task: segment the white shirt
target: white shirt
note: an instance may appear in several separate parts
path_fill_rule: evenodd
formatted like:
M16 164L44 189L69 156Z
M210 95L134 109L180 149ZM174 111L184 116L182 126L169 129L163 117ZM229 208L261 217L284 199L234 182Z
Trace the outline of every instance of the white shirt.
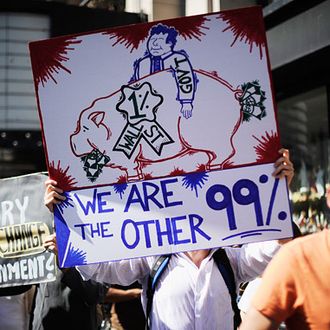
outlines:
M233 311L231 305L231 299L226 285L212 257L213 251L203 260L199 268L183 253L177 253L172 256L164 272L159 280L155 291L151 315L151 329L205 330L220 330L233 329ZM114 262L94 264L77 267L84 279L92 278L97 281L113 284L129 285L138 279L143 288L142 303L145 311L146 307L146 298L147 280L151 269L157 259L157 256L125 260ZM225 248L234 272L237 285L242 282L249 281L260 275L279 247L278 243L274 241L249 244L241 248Z
M251 301L262 281L261 277L258 277L249 283L245 289L238 303L238 306L239 310L245 313L247 313L250 307L251 303Z

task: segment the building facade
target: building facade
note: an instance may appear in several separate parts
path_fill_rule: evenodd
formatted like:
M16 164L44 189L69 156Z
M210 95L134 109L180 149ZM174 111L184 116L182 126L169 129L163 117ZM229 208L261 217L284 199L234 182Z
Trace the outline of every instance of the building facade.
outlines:
M57 36L66 35L129 24L145 22L147 19L146 15L138 13L128 13L121 11L110 11L106 8L92 8L59 2L13 0L0 2L0 178L9 177L46 170L40 125L37 109L28 45L32 41L46 39Z

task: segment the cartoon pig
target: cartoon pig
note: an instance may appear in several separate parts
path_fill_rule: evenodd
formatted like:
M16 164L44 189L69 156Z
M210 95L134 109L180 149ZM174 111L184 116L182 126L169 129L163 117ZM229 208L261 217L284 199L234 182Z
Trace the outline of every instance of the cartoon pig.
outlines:
M205 170L220 169L226 164L235 153L234 136L241 122L240 106L237 97L240 91L234 89L227 83L216 76L202 71L196 71L196 75L199 80L193 104L192 116L187 119L182 116L172 75L168 69L144 78L125 86L111 94L94 100L92 104L81 112L74 132L70 137L71 148L74 155L81 158L86 157L94 151L107 157L108 161L104 166L110 169L120 169L129 181L142 180L147 173L153 177L161 177L176 174L179 169L182 173L200 170L202 165Z

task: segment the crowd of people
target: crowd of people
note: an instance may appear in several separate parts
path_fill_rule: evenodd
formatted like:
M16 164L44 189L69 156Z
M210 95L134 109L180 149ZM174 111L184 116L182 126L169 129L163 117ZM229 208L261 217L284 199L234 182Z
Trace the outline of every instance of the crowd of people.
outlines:
M237 247L231 247L175 253L169 258L154 288L150 285L150 275L159 260L157 256L129 259L113 262L93 264L58 270L56 280L52 282L42 283L34 287L32 303L29 308L30 312L29 330L70 329L111 330L111 312L117 315L118 329L233 329L238 328L242 330L280 329L283 324L289 329L330 329L330 301L328 297L330 293L330 285L327 277L330 266L330 233L326 228L321 232L292 240L271 241L247 244ZM273 176L286 179L290 185L294 171L287 149L281 149L279 157L275 164ZM54 180L50 179L46 181L45 204L52 212L55 205L66 199L63 192ZM238 305L242 311L237 318L237 300L228 283L233 280L235 292L244 283L250 282ZM57 255L56 234L51 234L44 243L44 248ZM216 258L220 249L224 255L221 260ZM0 329L4 329L5 322L1 320ZM7 324L5 329L12 329Z
M292 207L292 213L293 219L300 229L302 235L306 235L318 232L329 227L330 215L330 184L326 182L324 171L319 167L316 169L310 169L308 173L305 164L303 161L298 174L295 178L295 184L293 184L291 195Z

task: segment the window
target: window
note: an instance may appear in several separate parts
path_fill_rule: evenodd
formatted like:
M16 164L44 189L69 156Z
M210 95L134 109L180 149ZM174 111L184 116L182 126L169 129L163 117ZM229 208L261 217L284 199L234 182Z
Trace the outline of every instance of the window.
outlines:
M37 111L35 94L28 46L28 42L36 40L45 39L49 37L49 18L46 16L33 14L7 13L0 13L0 111L0 129L8 130L31 129L40 129L40 124Z

